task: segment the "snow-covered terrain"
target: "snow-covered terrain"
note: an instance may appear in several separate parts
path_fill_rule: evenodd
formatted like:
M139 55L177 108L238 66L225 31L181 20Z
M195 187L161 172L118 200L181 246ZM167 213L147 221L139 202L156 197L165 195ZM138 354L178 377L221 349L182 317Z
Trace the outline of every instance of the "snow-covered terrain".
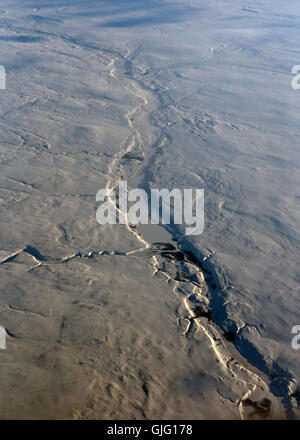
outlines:
M6 68L6 90L0 90L0 322L7 330L7 350L1 350L0 418L181 419L300 418L300 352L291 348L292 326L300 324L298 307L299 287L299 179L300 91L292 89L292 67L300 63L300 3L296 0L260 1L224 0L206 1L200 0L0 0L0 64ZM120 179L127 180L130 188L205 188L205 229L200 236L184 236L184 226L99 225L96 220L98 189L115 187Z

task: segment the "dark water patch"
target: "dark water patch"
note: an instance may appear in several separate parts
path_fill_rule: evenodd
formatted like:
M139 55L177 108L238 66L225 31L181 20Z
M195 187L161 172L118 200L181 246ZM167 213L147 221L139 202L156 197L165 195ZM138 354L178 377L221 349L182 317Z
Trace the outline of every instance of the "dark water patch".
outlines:
M145 383L143 384L142 385L142 389L145 394L145 395L148 399L149 395L149 391L146 383Z
M181 251L175 251L173 252L161 252L161 256L168 259L179 261L184 261L185 257L184 253Z
M28 245L24 248L24 252L25 252L32 256L40 261L45 261L48 259L42 255L38 250L30 245Z
M18 339L20 338L11 332L6 328L5 329L5 330L8 336L12 337L13 338Z
M193 252L192 251L184 250L184 253L186 257L187 261L188 261L196 265L199 265L200 263L200 262Z
M234 342L235 340L235 336L236 336L234 332L228 331L224 332L224 335L225 339L229 341L230 342Z
M122 159L129 160L134 160L142 162L144 159L144 157L142 156L135 155L130 153L126 153L126 154L122 156Z
M2 265L9 262L13 261L18 255L19 254L15 254L7 258L0 263Z
M207 309L200 305L197 305L193 310L193 311L195 315L190 319L195 319L200 317L204 317L208 319L208 321L211 321L212 319L212 311L211 309Z
M121 251L115 250L112 252L112 255L121 256L126 256L126 253Z
M270 418L271 414L271 402L269 399L265 398L260 401L255 402L249 398L244 401L243 400L243 405L247 407L252 407L254 411L250 414L250 417L256 416L256 415L262 418L267 419L265 418Z

